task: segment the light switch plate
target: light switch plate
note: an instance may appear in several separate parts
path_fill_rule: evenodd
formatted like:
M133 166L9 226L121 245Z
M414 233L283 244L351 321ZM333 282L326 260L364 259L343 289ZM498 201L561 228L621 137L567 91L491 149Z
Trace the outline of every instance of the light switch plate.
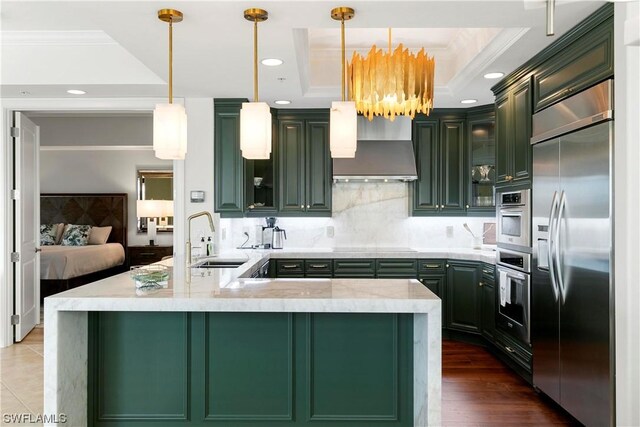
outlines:
M190 201L193 203L203 203L205 200L205 191L195 190L190 192Z

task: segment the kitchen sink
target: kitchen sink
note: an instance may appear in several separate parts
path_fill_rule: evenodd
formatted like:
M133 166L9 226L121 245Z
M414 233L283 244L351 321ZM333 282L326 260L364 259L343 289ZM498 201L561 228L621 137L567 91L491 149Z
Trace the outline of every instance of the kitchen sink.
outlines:
M212 260L208 260L203 262L193 265L193 267L200 268L236 268L243 264L246 261L232 261Z

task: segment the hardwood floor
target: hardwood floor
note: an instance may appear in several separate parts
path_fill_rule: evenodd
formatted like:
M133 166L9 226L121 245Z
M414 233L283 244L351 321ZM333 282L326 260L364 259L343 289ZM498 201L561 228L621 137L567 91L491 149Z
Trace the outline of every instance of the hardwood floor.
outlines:
M548 399L539 395L523 380L483 347L449 340L443 340L442 347L443 355L442 384L442 424L447 427L508 426L576 426L580 425Z

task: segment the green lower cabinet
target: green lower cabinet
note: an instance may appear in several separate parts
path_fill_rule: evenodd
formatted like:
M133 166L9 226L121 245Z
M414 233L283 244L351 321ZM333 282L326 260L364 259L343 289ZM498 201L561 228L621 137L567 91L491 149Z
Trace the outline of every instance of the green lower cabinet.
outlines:
M494 341L494 337L496 321L496 297L495 288L491 282L482 282L481 299L481 332L484 338L492 342Z
M481 270L479 263L458 261L448 261L447 271L446 310L447 327L451 329L468 332L480 333L481 316L480 315L480 305L481 295L479 289Z
M446 297L445 293L446 289L446 275L428 275L426 276L420 276L419 281L441 299L442 319L442 327L445 328L446 326Z
M289 426L411 426L413 422L413 318L411 314L282 313L162 313L101 312L90 314L88 425L93 426Z

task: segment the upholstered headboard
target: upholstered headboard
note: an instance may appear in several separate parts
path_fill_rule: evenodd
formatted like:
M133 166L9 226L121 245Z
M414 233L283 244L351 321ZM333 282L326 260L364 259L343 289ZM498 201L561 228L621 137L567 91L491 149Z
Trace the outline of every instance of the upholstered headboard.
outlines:
M127 248L127 193L105 193L103 194L41 194L40 207L41 224L49 224L58 223L100 226L113 226L108 242L119 243Z

